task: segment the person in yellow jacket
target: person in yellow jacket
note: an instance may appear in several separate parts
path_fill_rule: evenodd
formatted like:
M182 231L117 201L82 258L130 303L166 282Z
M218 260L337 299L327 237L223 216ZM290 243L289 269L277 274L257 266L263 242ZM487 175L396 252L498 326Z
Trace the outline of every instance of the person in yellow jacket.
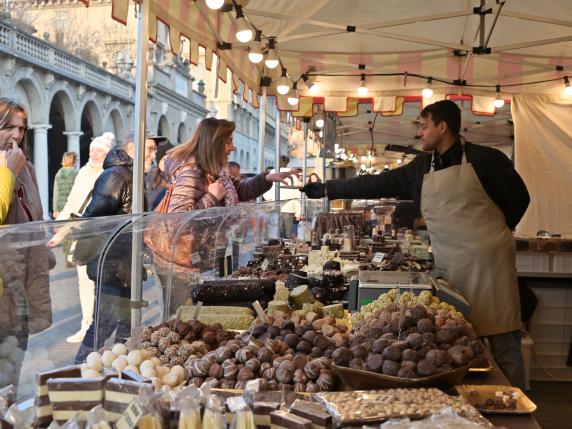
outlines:
M17 175L19 175L22 169L26 164L26 157L18 146L14 144L12 149L7 151L3 150L0 150L0 225L3 224L10 208Z

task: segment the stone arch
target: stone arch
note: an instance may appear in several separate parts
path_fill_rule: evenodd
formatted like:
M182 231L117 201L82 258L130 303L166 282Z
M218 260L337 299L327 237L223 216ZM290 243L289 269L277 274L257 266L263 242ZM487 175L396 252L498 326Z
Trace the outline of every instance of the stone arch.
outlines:
M94 136L99 136L104 132L103 119L102 109L98 98L94 93L89 93L88 95L84 96L80 103L79 109L77 111L79 116L80 124L82 120L82 116L85 114L86 118L90 123L93 130Z
M184 143L188 140L188 136L187 129L184 123L180 123L178 128L177 137L177 142L178 144L182 144Z
M116 145L120 147L124 143L126 138L129 131L126 126L126 119L119 102L115 101L108 106L107 113L105 116L104 125L104 132L109 131L114 133L116 140Z
M47 115L46 122L48 122L50 111L54 102L59 103L63 116L63 120L65 124L65 131L79 131L79 125L76 119L77 106L76 97L67 81L58 81L51 87L47 98L50 103L50 109L47 109Z
M44 86L41 82L37 74L29 67L22 67L12 75L8 94L11 94L11 97L22 103L26 108L28 112L28 120L29 124L43 124L47 122L45 101L46 97Z
M161 115L158 122L157 131L157 135L166 137L169 141L172 141L170 130L170 126L167 118L165 115Z

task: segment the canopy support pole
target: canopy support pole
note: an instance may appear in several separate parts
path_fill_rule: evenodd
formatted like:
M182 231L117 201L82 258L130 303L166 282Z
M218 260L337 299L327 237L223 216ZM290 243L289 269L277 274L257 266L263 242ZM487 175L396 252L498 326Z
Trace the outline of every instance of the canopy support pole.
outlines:
M303 131L304 144L303 157L302 181L302 184L305 185L307 180L307 161L308 139L308 125L311 118L304 118ZM306 197L304 193L302 193L302 211L303 219L307 222L306 215Z
M321 170L321 178L323 183L327 182L326 181L326 165L327 145L326 143L329 136L330 129L328 117L328 113L325 113L324 118L323 137L322 142L323 152ZM328 198L323 198L323 212L328 214L329 210L329 202ZM335 126L334 131L335 133Z
M267 90L266 86L263 86L261 100L259 110L259 131L258 144L259 142L258 165L259 173L264 172L264 155L266 132L266 127L267 105ZM257 202L262 202L262 198L261 196L257 198Z
M277 118L275 122L275 171L280 173L280 160L281 156L280 152L281 130L280 112L277 113ZM275 201L280 201L280 182L275 182Z
M132 214L139 214L144 212L144 165L146 132L145 134L146 116L148 56L149 26L149 0L141 0L138 13L137 56L135 98L135 113L134 136L135 154L133 170L133 193ZM142 232L132 227L131 284L131 329L138 328L141 324L142 280L141 264L143 243Z

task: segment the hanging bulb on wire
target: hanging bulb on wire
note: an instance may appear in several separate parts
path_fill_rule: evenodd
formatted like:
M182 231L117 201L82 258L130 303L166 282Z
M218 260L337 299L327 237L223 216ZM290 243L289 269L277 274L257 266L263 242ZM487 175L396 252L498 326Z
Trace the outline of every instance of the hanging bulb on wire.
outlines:
M565 76L564 79L565 86L564 93L567 96L572 96L572 87L570 83L569 78L568 76Z
M206 4L209 8L214 10L219 9L223 6L224 2L224 0L206 0Z
M242 7L237 5L236 8L236 37L238 41L244 43L248 43L253 37L253 32L242 11Z
M277 85L277 92L282 95L286 95L289 92L290 88L290 80L287 76L287 72L286 68L282 68L282 73Z
M261 43L261 39L262 31L257 29L256 31L253 43L250 45L249 50L248 57L251 62L256 64L262 62L263 58Z
M427 83L426 87L422 90L422 94L423 98L429 98L433 96L433 91L431 88L432 81L432 77L429 77L427 81Z
M362 73L361 76L360 82L361 82L359 87L358 90L358 95L361 97L365 97L368 93L368 89L365 82L365 74Z
M324 119L320 118L318 119L317 119L315 123L316 127L321 128L323 128L324 124Z
M268 69L272 69L276 68L279 64L279 60L275 49L275 40L274 38L270 38L268 42L268 50L265 61L265 64Z
M496 85L496 96L494 102L495 109L496 108L501 108L504 106L505 102L502 96L500 88L500 85Z
M295 81L291 90L289 91L287 100L289 105L294 106L298 104L299 100L297 86L297 82Z

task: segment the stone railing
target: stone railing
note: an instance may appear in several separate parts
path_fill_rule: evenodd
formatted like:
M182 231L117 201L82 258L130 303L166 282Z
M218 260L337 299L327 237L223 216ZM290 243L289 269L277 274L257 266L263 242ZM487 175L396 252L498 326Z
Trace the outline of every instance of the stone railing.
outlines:
M5 22L0 21L0 52L5 52L55 73L59 74L102 92L110 94L129 102L133 102L134 90L134 84L64 51L55 47L51 44L38 38L28 34Z

